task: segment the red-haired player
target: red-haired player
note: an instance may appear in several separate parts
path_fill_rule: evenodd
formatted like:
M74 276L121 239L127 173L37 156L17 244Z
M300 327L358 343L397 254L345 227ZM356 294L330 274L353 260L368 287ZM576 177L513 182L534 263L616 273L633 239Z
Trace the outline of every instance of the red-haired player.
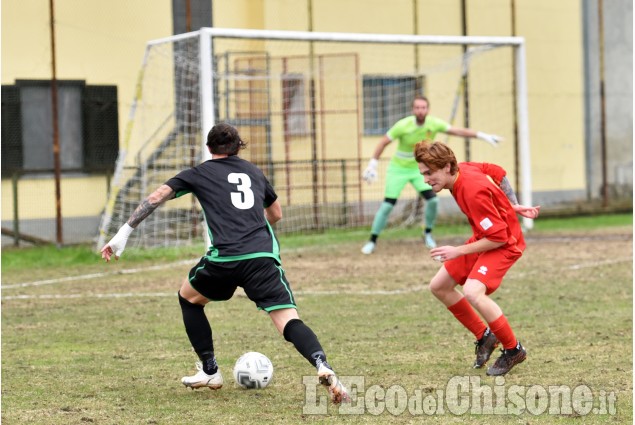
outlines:
M538 217L540 207L528 207L519 205L506 177L504 169L494 164L465 162L458 164L453 151L445 144L438 142L419 142L415 147L415 158L427 184L437 193L444 189L449 189L462 212L466 215L473 230L473 236L462 246L442 246L430 250L431 257L444 263L430 283L430 290L476 338L476 353L475 368L483 367L500 341L503 346L503 353L487 371L487 375L505 375L515 365L525 360L526 350L517 339L500 307L489 297L499 286L508 269L521 257L525 244L517 213L529 218ZM463 286L462 293L456 289L457 284Z

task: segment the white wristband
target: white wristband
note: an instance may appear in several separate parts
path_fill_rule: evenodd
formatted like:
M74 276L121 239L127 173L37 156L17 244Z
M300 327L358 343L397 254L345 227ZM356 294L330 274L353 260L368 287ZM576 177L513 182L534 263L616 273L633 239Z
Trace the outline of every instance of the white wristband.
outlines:
M121 234L127 238L128 238L134 229L135 228L131 227L127 222L119 229L118 233L121 232Z
M371 168L376 169L378 165L378 160L374 158L372 158L369 160L368 167Z
M116 235L108 242L108 244L114 253L116 258L119 258L123 252L125 248L128 238L134 229L126 222L118 231Z

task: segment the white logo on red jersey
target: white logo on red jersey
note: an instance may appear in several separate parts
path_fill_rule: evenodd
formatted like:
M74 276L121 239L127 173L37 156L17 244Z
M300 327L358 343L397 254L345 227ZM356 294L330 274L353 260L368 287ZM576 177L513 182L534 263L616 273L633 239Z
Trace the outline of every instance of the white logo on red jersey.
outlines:
M480 226L484 229L482 230L487 230L493 226L493 225L492 221L488 218L484 218L480 223Z

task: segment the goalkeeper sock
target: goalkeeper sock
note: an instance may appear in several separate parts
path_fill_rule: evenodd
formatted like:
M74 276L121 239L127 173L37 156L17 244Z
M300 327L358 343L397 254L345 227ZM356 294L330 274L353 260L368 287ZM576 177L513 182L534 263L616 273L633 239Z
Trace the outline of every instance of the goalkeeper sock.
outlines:
M322 363L326 363L326 356L318 339L312 330L299 319L291 319L285 326L283 333L285 340L293 343L297 351L304 357L314 366L317 368Z
M436 196L426 200L425 213L425 222L426 232L429 233L434 227L436 221L438 209L438 199ZM430 229L430 231L427 230Z
M181 296L179 291L178 295L182 313L185 329L191 344L203 364L203 370L208 374L216 373L217 367L214 352L212 332L209 322L204 311L204 306L191 303Z
M386 226L389 216L394 208L393 204L384 201L381 205L375 216L371 229L371 233L374 235L379 235Z

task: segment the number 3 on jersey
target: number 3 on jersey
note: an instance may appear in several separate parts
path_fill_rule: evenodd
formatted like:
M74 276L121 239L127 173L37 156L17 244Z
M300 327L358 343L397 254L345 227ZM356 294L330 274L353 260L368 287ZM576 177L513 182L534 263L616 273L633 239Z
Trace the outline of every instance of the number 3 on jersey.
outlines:
M231 201L234 206L239 209L251 209L254 205L254 195L251 189L251 179L247 174L241 173L230 173L228 176L228 183L237 184L237 188L239 192L231 192Z

